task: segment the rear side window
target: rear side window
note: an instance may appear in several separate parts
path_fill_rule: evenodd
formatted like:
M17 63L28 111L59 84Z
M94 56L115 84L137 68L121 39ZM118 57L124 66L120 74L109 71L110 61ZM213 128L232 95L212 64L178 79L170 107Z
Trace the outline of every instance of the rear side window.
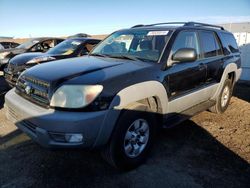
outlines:
M205 31L201 31L200 34L200 39L203 53L203 57L206 58L213 57L218 55L222 55L222 51L219 45L217 38L213 32Z
M9 43L5 42L3 42L2 45L5 49L8 49L10 45Z
M229 33L220 33L220 37L223 45L223 50L226 55L231 54L229 53L234 53L239 52L239 50L235 39L233 35Z

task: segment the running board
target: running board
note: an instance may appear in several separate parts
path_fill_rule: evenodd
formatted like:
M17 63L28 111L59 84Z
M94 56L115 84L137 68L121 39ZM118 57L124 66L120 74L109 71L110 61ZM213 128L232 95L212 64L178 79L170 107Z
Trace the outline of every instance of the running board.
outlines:
M190 118L193 116L198 114L208 109L216 104L216 101L209 101L211 100L204 102L194 106L180 113L175 113L167 114L164 118L163 128L169 128L173 127Z

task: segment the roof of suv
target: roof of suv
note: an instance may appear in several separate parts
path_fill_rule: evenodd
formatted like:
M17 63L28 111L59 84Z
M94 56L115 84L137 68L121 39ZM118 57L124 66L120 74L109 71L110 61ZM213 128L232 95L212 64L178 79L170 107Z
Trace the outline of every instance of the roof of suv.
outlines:
M203 29L217 31L228 32L221 26L208 24L204 23L194 22L167 22L165 23L160 23L144 25L140 24L141 25L136 25L130 28L131 29L143 29L150 30L155 29L160 30L165 29L172 30L188 28L197 29Z

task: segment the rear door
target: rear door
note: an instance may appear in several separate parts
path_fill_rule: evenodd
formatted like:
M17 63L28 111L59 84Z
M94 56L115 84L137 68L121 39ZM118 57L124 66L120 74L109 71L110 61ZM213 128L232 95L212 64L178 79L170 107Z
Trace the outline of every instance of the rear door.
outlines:
M211 31L199 31L199 36L201 44L201 57L203 60L204 65L207 67L206 84L214 84L219 82L221 75L223 71L223 53L220 41L219 42L218 37L215 32Z

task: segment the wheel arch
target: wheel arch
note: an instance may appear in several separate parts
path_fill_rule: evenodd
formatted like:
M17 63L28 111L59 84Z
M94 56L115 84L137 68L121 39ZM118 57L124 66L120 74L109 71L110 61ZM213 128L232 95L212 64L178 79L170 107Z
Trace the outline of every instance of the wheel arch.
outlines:
M214 100L216 100L220 92L223 87L225 80L229 78L230 79L231 79L233 84L234 83L239 79L241 73L241 69L238 69L237 65L234 63L229 63L224 69L223 74L220 81L219 85L215 93L212 97L211 99Z
M142 104L146 102L143 100L147 100L147 102L150 106L154 105L153 103L155 102L157 106L157 112L161 114L163 114L167 112L168 97L167 94L166 90L162 84L160 82L156 81L145 81L147 82L138 83L130 86L123 89L119 92L117 94L112 101L109 107L111 109L121 110L133 103L142 101Z

